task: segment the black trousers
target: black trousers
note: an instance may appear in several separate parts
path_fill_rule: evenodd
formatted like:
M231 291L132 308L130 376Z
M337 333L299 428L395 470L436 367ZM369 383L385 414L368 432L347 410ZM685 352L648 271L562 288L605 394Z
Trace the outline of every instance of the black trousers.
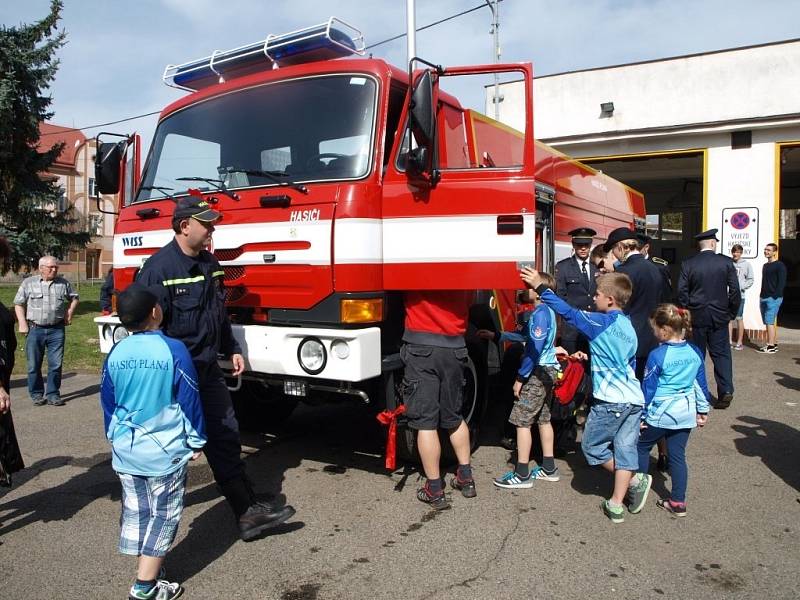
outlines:
M692 341L698 348L704 358L707 350L713 362L718 398L727 393L733 394L734 390L733 381L731 351L729 339L728 324L720 326L695 326L693 330Z
M198 372L200 397L206 424L207 441L204 451L215 480L220 485L234 479L243 479L245 475L245 467L241 457L241 446L238 422L234 413L230 393L225 383L223 374L216 362L209 364L195 363Z

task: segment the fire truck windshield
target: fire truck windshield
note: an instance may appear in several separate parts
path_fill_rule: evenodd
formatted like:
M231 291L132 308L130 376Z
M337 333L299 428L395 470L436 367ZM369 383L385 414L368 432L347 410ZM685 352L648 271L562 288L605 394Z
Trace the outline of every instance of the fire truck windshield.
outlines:
M165 118L158 126L135 202L179 196L188 193L187 174L196 179L221 180L226 189L288 185L320 181L359 179L369 174L375 136L377 96L377 83L372 77L361 75L333 75L305 78L252 87L190 105Z

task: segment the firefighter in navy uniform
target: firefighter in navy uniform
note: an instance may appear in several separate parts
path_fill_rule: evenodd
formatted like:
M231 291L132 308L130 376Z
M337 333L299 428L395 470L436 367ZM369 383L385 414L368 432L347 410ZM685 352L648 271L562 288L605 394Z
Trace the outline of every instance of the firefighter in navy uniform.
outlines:
M567 233L572 237L573 255L556 263L555 268L556 293L571 306L580 310L589 311L595 310L594 297L596 290L596 278L599 273L597 267L590 261L591 243L597 232L590 228L577 228ZM573 327L562 321L560 326L561 340L561 345L571 354L579 350L588 353L588 340Z
M612 231L604 245L604 250L612 253L621 264L615 267L615 271L626 274L631 280L633 287L631 296L623 311L629 316L637 336L636 367L635 373L641 383L648 355L659 344L648 321L658 304L669 301L671 287L658 266L644 257L640 252L635 232L623 227Z
M695 236L701 252L682 263L678 284L678 305L690 309L692 320L692 340L704 358L707 349L714 365L714 372L717 388L717 401L714 408L723 409L729 406L733 398L734 390L732 372L731 351L728 336L728 323L736 317L741 298L736 270L732 258L716 253L718 229L710 229Z
M288 520L295 512L291 506L277 506L258 500L246 475L242 459L238 423L234 414L229 390L217 361L219 354L232 361L234 376L244 372L244 362L239 345L234 338L224 303L223 271L215 257L205 249L210 241L214 225L222 216L201 198L188 197L178 200L171 223L176 237L146 261L137 277L137 282L156 287L160 293L159 299L164 315L162 326L166 335L181 340L187 346L198 374L199 392L205 418L208 441L204 450L215 479L237 518L241 538L246 541L253 539L266 530Z
M668 262L662 258L650 255L650 249L652 238L644 233L636 233L636 239L640 254L642 254L646 260L656 265L659 269L664 280L665 290L669 290L664 293L664 302L674 302L674 291L672 285L671 275Z

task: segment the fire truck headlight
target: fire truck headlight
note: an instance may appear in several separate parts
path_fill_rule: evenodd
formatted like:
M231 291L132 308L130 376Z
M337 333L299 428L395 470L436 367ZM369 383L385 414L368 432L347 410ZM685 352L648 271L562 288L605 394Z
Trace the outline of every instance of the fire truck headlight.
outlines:
M122 340L126 338L129 334L126 328L122 326L116 326L113 331L112 339L115 344Z
M327 354L324 346L320 340L314 337L307 337L302 340L298 348L298 360L303 370L310 374L314 375L320 373L325 367L327 360Z
M345 340L337 339L332 342L331 347L331 352L338 358L343 360L348 358L350 354L350 348L348 344Z
M109 342L113 342L113 331L111 325L105 324L102 328L102 336L105 341Z

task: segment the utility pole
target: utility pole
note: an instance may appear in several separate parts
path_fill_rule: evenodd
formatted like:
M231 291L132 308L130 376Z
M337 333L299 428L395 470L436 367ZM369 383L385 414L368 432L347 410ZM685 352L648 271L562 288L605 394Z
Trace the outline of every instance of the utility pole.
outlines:
M493 36L493 46L492 55L494 64L498 64L500 60L501 54L499 35L500 18L499 11L499 0L485 0L486 4L492 12L493 20L490 32ZM494 116L495 120L499 120L499 104L500 100L499 89L499 76L496 72L494 75L494 94L493 98L494 108Z
M415 36L416 32L415 15L415 0L406 0L407 32L407 62L410 66L410 62L416 55L416 47Z

